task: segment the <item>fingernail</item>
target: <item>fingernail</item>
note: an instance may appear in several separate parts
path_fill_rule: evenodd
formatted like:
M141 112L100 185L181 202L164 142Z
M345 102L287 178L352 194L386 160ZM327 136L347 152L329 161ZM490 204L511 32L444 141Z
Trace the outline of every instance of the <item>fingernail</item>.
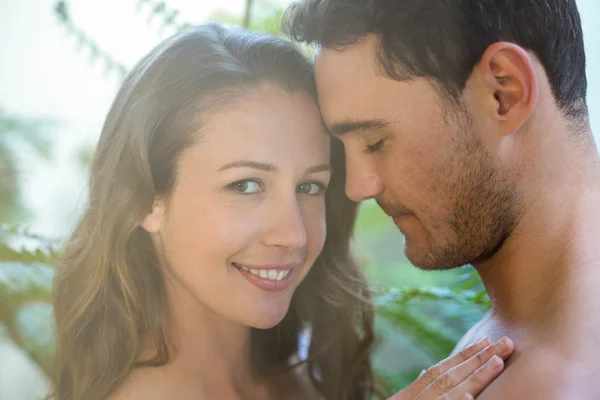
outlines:
M503 337L497 344L495 347L499 354L505 354L511 349L513 344L511 340L507 337Z
M500 350L501 350L506 348L508 344L506 338L503 338L497 342L495 347Z
M489 338L486 337L482 339L478 342L477 341L477 345L483 345L485 344L486 346L490 344L491 344L491 342Z
M494 346L490 345L489 345L482 350L482 353L487 357L485 358L490 358L494 355L498 353L497 349Z
M497 370L500 369L503 365L503 360L498 356L496 355L489 360L490 366L493 370Z

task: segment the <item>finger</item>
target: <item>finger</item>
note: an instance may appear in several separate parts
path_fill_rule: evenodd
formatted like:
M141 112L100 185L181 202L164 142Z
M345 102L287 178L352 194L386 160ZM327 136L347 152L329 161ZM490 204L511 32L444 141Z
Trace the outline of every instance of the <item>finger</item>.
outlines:
M456 366L471 358L472 357L483 349L490 346L491 342L489 338L485 338L466 348L458 353L423 371L415 381L402 391L408 398L412 398L416 396L432 383L441 375Z
M493 356L497 355L502 359L506 359L512 352L514 348L512 341L507 338L503 338L493 346L489 346L479 352L467 360L451 369L446 373L448 376L447 380L454 383L452 387L456 386L470 376L479 368L489 361ZM449 390L447 387L445 391ZM442 377L440 376L438 380Z
M494 355L488 362L478 369L469 377L451 390L440 396L438 396L436 400L461 400L470 395L472 399L481 393L504 369L504 362L501 357Z
M507 338L503 338L493 346L489 346L482 350L472 357L442 374L437 378L422 392L430 398L434 398L450 391L467 379L476 371L494 357L500 355L500 360L509 356L514 347L511 341Z
M514 343L509 338L505 337L504 337L498 341L494 346L496 351L496 355L500 356L503 360L505 360L509 358L512 354L514 350Z

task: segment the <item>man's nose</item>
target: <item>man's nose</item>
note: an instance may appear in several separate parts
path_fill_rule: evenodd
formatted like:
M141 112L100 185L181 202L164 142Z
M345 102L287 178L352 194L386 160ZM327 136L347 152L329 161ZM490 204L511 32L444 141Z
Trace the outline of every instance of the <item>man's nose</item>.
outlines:
M383 188L383 182L374 169L369 163L361 160L361 157L354 157L350 155L346 155L346 181L345 190L348 197L353 201L357 202L373 198L382 192Z

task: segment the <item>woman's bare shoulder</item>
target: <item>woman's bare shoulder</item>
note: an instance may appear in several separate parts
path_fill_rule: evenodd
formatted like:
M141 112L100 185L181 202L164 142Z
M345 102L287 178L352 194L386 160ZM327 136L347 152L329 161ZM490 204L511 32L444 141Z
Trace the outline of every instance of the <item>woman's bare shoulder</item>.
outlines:
M172 393L169 385L164 376L158 368L140 368L134 370L118 388L111 394L107 400L147 400L171 398Z

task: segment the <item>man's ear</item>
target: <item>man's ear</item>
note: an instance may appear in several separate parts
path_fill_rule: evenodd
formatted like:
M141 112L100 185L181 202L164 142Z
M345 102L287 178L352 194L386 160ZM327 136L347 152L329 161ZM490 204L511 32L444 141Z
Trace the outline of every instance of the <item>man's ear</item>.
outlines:
M509 42L497 42L487 48L475 70L480 79L479 83L483 86L484 102L487 112L491 113L493 118L500 124L501 134L506 135L516 132L529 118L538 102L539 96L538 76L534 66L532 58L529 53L519 46Z
M161 230L164 218L166 211L166 201L163 199L158 199L158 198L153 201L152 210L144 218L140 224L141 227L145 229L149 233L157 233Z

